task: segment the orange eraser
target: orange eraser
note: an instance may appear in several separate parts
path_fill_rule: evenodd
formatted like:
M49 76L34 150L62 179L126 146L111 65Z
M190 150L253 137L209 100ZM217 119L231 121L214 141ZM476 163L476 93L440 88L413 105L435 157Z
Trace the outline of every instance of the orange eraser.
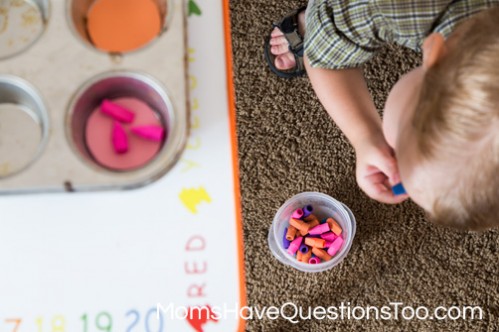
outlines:
M318 219L315 219L311 221L307 224L309 225L309 230L319 225L320 223Z
M338 223L332 218L328 218L326 221L329 225L332 232L338 236L342 233L342 230Z
M294 240L297 232L297 229L294 227L290 225L288 228L286 235L286 239L290 241Z
M332 259L332 255L331 257L325 250L319 248L313 247L312 249L312 253L318 257L322 260L324 261L328 261Z
M308 215L309 216L303 218L303 220L309 223L314 220L317 220L318 222L318 218L313 214L312 214Z
M301 220L291 218L289 222L289 224L299 230L302 235L306 235L308 232L309 228L310 228L308 224Z
M308 237L306 238L305 239L305 244L313 247L320 248L324 248L325 244L325 240L324 239Z
M298 233L302 236L304 237L305 236L308 234L308 230L299 230Z
M306 254L302 254L301 258L303 258L299 261L306 263L308 263L310 258L311 258L312 254L312 250L309 250Z

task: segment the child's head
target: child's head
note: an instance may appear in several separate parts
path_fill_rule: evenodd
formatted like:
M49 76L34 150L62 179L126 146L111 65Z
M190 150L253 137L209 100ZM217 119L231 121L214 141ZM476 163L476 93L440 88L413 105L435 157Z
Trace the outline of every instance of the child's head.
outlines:
M499 8L479 13L457 28L446 42L440 34L431 34L423 45L423 65L403 77L391 91L385 109L384 130L388 143L395 149L402 181L411 198L429 212L435 221L459 227L478 229L499 225Z

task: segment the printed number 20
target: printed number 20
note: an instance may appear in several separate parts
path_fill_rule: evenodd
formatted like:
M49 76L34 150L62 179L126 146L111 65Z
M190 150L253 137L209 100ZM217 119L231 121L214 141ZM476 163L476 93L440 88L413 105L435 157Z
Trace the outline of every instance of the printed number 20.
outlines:
M131 310L126 313L126 317L130 317L128 316L134 317L133 320L127 330L127 332L133 332L136 325L139 324L140 318L140 313L136 310ZM144 321L145 329L146 332L153 332L155 331L151 331L150 326L151 317L154 317L156 314L156 310L157 309L153 308L146 313ZM159 317L159 324L157 330L157 332L163 332L163 314L161 313Z

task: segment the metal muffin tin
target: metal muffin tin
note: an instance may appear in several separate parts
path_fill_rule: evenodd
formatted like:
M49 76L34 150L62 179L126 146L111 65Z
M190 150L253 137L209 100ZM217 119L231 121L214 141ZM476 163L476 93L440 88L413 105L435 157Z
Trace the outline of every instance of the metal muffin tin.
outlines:
M164 28L161 34L149 44L138 50L123 54L110 54L92 47L84 28L86 11L95 0L29 0L38 5L45 20L45 29L41 37L22 53L0 60L0 103L13 103L30 109L34 120L40 125L42 135L38 150L27 166L11 174L0 174L0 194L63 191L86 191L135 188L151 183L165 174L177 161L185 145L188 129L188 118L186 36L186 8L184 0L156 0L163 15ZM167 138L158 155L150 162L140 169L128 171L113 171L101 166L93 160L86 146L84 136L86 121L92 111L106 98L126 97L140 98L156 111L167 130Z

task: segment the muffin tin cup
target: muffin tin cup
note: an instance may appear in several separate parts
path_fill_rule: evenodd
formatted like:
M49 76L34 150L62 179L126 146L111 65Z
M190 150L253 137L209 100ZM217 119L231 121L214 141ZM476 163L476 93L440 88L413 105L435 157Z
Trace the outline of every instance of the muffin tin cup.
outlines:
M8 105L12 112L16 112L25 113L18 116L14 115L17 120L21 116L22 122L10 123L0 123L0 127L9 127L15 134L24 128L35 129L40 129L39 139L35 142L22 142L22 135L16 138L20 145L28 143L34 146L29 152L23 152L29 155L21 156L25 161L20 165L16 165L15 168L9 167L9 156L1 156L0 160L6 158L5 166L0 165L0 179L17 174L33 164L43 151L47 141L49 128L49 123L47 111L44 103L37 89L26 81L18 77L6 75L0 75L0 112L5 112L1 107ZM18 145L13 146L1 146L0 151L3 149L9 149L8 153L13 155L23 153ZM0 146L8 143L0 141Z
M94 159L86 146L85 137L85 129L88 118L104 99L113 99L123 97L127 97L136 98L148 104L157 114L167 134L166 141L162 148L153 161L150 162L146 167L154 166L154 162L169 159L168 155L171 151L169 142L171 142L169 134L175 135L174 125L176 116L170 97L160 82L148 75L136 72L124 71L122 72L114 72L104 73L93 78L86 83L78 90L69 107L66 124L67 134L68 138L76 152L88 163L93 167L98 167L99 169L111 172L117 172L99 165Z
M0 4L0 61L7 58L15 57L29 49L40 40L46 29L50 14L50 0L25 0L21 2L18 0L2 0ZM39 23L40 32L31 40L29 33L33 33L33 28ZM19 15L14 18L8 16L10 11L14 11ZM14 36L10 35L7 38L8 32L16 33ZM25 9L24 13L21 9ZM34 10L35 12L29 11Z
M7 77L16 77L30 87L37 86L36 94L40 103L39 121L42 125L43 139L38 154L30 165L12 176L0 177L0 194L9 194L41 192L116 190L136 188L151 183L165 175L179 159L187 140L189 115L186 31L187 6L185 0L162 1L165 28L155 40L138 51L121 54L118 62L115 55L95 50L73 32L68 15L72 1L42 1L50 12L45 31L38 41L28 49L14 57L0 60L0 75ZM167 136L157 155L142 167L124 171L109 170L94 161L85 144L84 134L85 124L91 111L96 108L103 99L110 99L128 97L140 99L156 112L166 130ZM32 103L26 108L37 108Z
M316 192L304 192L294 196L285 202L277 212L270 228L268 238L269 249L277 260L284 264L304 272L322 272L330 269L337 265L347 256L352 244L356 230L356 220L350 209L342 203L327 195ZM338 253L329 261L316 264L309 264L298 261L285 250L282 241L285 229L289 224L289 220L294 211L307 205L312 205L314 209L313 213L317 216L319 220L330 217L334 218L341 226L344 239L344 243Z
M36 4L39 8L41 11L41 13L45 23L46 23L49 21L51 6L51 1L57 1L55 0L27 0L29 1Z

